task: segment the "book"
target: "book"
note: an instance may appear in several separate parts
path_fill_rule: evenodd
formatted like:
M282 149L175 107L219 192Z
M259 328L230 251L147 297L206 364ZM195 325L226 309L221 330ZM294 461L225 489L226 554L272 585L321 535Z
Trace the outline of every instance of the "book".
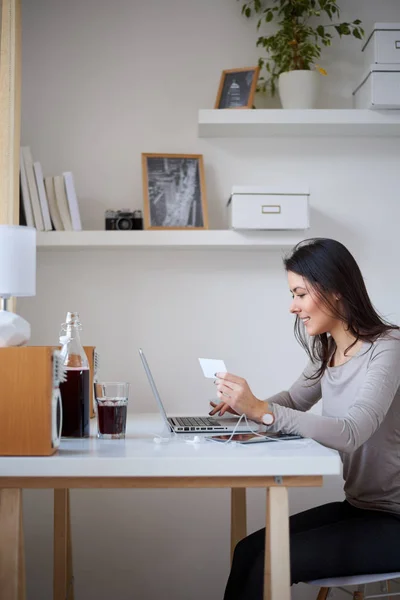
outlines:
M54 179L50 176L46 176L44 181L51 219L55 230L60 231L64 230L64 226L61 218L56 199L54 185Z
M36 229L40 231L44 231L44 224L37 187L35 177L33 166L33 160L30 148L29 146L23 146L21 149L22 156L24 163L30 197L34 220Z
M63 174L64 180L67 199L71 218L72 226L73 230L77 231L81 231L82 227L78 201L75 188L74 180L72 172L64 172Z
M30 227L35 227L35 225L31 202L29 192L24 161L22 150L20 150L20 193L22 202L22 206L25 218L26 225Z
M64 178L61 174L54 177L54 184L55 196L61 220L65 230L68 231L73 231L72 225L68 202L65 189Z
M44 185L44 181L42 168L40 162L37 161L33 163L33 167L35 176L39 199L43 218L44 227L45 231L52 231L52 226L47 198L45 189Z

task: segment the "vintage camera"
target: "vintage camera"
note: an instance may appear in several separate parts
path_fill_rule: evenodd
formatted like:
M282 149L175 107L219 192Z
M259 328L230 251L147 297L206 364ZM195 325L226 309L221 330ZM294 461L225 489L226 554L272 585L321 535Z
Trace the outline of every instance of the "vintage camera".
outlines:
M132 211L128 209L122 209L120 210L107 210L105 213L105 230L119 230L123 231L134 230L143 230L143 225L142 210L136 210Z

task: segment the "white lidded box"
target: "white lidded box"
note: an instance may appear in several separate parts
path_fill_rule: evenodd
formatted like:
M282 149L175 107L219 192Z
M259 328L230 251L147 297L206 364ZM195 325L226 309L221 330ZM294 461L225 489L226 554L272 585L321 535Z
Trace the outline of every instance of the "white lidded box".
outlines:
M364 75L360 83L353 93L354 104L354 108L359 109L400 109L400 65L386 64L384 65L372 64Z
M365 65L370 65L375 63L382 64L391 64L400 63L400 23L375 23L373 30L362 49Z
M253 230L282 230L305 229L309 227L309 190L305 188L285 186L280 187L262 186L233 186L231 195L228 205L230 212L230 225L232 229Z

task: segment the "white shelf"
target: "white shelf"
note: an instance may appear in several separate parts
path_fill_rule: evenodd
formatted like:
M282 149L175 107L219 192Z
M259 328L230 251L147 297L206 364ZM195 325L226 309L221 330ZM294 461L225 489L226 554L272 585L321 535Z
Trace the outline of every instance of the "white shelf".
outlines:
M238 110L208 109L199 111L198 122L198 132L200 137L256 137L281 136L400 136L400 110L380 111L352 109L343 109L339 110L325 109L294 110L284 109L244 109Z
M197 248L214 249L218 248L225 249L243 248L252 249L270 248L271 249L290 248L307 236L305 231L262 231L240 232L231 230L169 231L151 230L153 231L92 231L70 232L37 232L37 246L39 250L54 249L76 249L131 248L145 249L160 248L180 249Z

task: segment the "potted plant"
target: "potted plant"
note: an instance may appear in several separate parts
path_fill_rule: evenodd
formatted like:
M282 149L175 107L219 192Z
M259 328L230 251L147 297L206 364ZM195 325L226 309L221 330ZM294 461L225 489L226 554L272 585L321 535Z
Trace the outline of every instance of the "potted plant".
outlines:
M259 61L260 70L267 71L259 80L257 91L265 92L270 91L271 95L275 95L278 82L279 94L283 108L314 108L318 94L319 74L326 75L326 71L317 64L320 58L322 46L330 46L335 31L340 37L351 35L361 40L365 34L359 19L350 22L340 22L340 10L336 0L247 0L242 7L242 14L248 18L258 14L257 31L265 24L276 22L278 29L274 34L260 36L257 41L257 47L263 47L269 55L267 58L261 57ZM320 19L327 16L331 22L327 24L317 23Z

